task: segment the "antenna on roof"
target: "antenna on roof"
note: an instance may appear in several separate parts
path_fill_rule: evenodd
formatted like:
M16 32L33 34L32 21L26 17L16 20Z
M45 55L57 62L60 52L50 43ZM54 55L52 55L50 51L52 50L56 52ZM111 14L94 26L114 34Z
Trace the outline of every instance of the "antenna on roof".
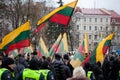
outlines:
M94 10L96 7L96 0L94 0Z

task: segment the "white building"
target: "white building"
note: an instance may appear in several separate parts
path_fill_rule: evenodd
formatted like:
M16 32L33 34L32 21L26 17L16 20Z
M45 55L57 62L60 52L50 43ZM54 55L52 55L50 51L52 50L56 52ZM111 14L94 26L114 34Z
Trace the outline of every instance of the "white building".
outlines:
M76 33L76 38L79 38L75 40L79 40L80 45L84 38L85 33L88 33L89 47L91 50L93 49L100 40L101 36L104 37L111 33L112 32L113 32L111 24L111 21L112 17L111 12L105 9L88 9L84 8L80 9L81 8L76 8L75 13L72 20L75 22L75 27L74 25ZM78 46L77 43L76 46Z

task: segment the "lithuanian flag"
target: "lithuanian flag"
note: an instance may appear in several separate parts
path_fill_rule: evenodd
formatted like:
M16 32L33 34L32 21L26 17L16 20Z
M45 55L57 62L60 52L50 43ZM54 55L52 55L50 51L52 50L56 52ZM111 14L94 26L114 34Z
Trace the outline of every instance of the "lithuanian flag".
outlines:
M82 45L79 46L78 50L84 57L85 51L85 43L83 39Z
M62 6L54 10L47 15L43 17L43 18L39 20L36 27L37 27L36 32L37 32L44 26L46 21L48 20L52 22L53 22L67 26L68 26L70 19L73 13L74 9L75 8L78 1L79 0L76 0L72 2Z
M27 22L16 29L7 35L2 39L2 43L0 45L0 50L1 48L4 52L5 50L5 53L7 53L12 50L20 48L25 47L30 45L30 22L29 21Z
M84 39L82 43L83 44L79 46L78 50L84 57L85 53L88 53L88 34L86 33L84 37Z
M68 52L68 42L67 37L67 33L65 33L64 32L63 37L57 50L56 53L59 53L64 54Z
M44 56L48 57L48 50L46 46L44 41L43 41L42 37L40 37L39 44L38 43L37 49L38 57L40 57Z
M107 36L107 37L102 40L101 41L93 51L90 57L90 63L93 64L96 62L100 61L101 63L103 61L105 52L107 51L107 50L110 46L112 38L113 40L114 33L111 34ZM106 51L105 51L105 50L106 50Z
M89 52L88 45L89 45L88 40L88 33L85 33L84 43L85 53L88 53Z
M24 48L24 53L33 53L33 49L32 44L29 46Z
M70 62L70 63L74 68L79 67L82 63L82 62L84 59L83 55L78 51L74 54L73 60L72 58Z
M18 55L18 50L17 49L9 51L8 55L11 57L15 57L14 58Z
M62 39L62 34L60 34L55 42L49 52L49 56L53 57L54 54L56 54L58 48Z

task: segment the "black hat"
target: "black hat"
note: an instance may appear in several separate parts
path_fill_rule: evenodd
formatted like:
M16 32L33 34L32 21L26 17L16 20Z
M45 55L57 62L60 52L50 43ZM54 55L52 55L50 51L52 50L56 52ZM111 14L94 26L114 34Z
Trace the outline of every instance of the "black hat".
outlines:
M33 55L37 55L37 52L35 51L31 54Z
M39 65L39 63L38 59L34 58L32 58L29 63L30 69L37 70Z
M3 65L7 66L11 64L14 64L14 60L12 58L8 57L3 61Z
M61 56L60 53L56 53L55 56L55 58L59 58L60 60Z
M69 58L68 54L65 54L63 57L64 59L69 60Z

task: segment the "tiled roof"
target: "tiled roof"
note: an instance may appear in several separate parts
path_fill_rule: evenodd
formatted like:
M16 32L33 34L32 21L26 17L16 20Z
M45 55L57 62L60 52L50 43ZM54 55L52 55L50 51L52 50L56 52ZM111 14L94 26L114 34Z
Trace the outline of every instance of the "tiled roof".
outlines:
M113 10L109 10L109 11L111 14L110 13L111 17L116 18L120 18L120 15Z
M100 9L81 9L81 11L83 14L87 14L96 15L106 15L106 13L101 11Z
M81 8L77 7L75 11L76 12L80 12L86 15L109 15L108 11L107 11L104 9L95 9L85 8Z
M120 15L113 10L109 10L109 11L111 14L110 13L111 17L111 24L120 24ZM116 22L112 22L113 18L115 21Z

